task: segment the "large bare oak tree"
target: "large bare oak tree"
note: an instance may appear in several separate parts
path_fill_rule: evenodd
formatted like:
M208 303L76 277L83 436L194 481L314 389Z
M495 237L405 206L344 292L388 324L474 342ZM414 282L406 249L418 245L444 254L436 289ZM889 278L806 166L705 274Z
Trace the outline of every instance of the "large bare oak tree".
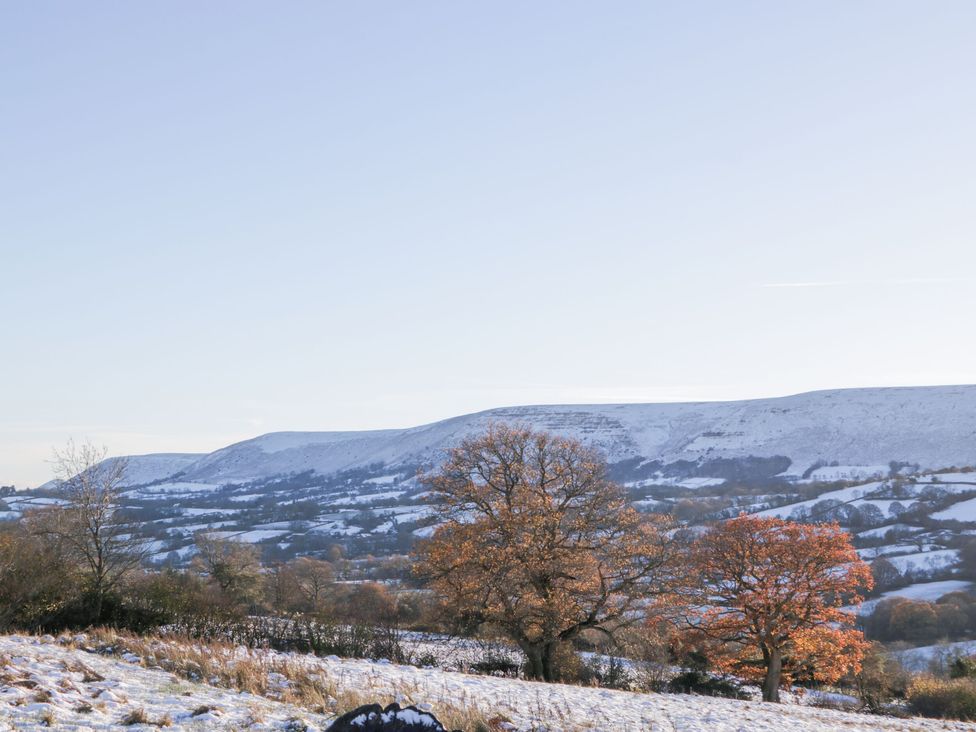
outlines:
M614 628L635 621L648 597L663 591L670 583L671 550L665 518L641 515L629 505L622 489L608 479L603 458L577 441L522 427L492 425L485 434L464 440L437 471L423 477L441 523L430 539L420 544L418 569L452 612L478 623L492 623L517 643L527 657L530 677L554 681L558 647L590 628L610 633Z

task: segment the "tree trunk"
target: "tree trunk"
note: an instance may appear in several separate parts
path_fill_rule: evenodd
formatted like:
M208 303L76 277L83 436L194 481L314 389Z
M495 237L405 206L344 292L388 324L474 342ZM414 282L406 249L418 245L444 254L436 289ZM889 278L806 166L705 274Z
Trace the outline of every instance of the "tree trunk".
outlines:
M540 645L523 645L523 651L525 652L528 662L527 674L530 679L537 680L544 680L543 649Z
M553 682L555 678L553 666L553 658L557 645L556 641L546 644L543 650L542 657L542 665L543 679L547 682Z
M90 596L92 616L90 622L96 626L102 624L102 618L104 598L104 589L101 574L95 578L94 584L91 589L91 596Z
M770 651L766 657L766 674L762 689L762 697L764 701L771 702L779 702L779 689L782 672L782 655L780 650L776 649Z

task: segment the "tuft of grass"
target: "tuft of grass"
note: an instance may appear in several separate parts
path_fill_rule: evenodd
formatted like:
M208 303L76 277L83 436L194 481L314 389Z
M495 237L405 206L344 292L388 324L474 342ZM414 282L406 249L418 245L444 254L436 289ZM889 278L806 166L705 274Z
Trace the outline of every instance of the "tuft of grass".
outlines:
M130 726L138 724L149 724L150 722L149 718L144 709L140 708L137 708L132 710L122 717L119 723L125 726Z
M132 710L121 719L119 724L125 726L131 726L139 724L146 724L161 727L170 727L172 724L172 718L167 714L159 718L154 720L150 718L143 708L137 708Z
M76 673L81 673L83 682L86 683L100 682L105 680L104 676L99 674L89 667L79 661L68 666L66 670Z

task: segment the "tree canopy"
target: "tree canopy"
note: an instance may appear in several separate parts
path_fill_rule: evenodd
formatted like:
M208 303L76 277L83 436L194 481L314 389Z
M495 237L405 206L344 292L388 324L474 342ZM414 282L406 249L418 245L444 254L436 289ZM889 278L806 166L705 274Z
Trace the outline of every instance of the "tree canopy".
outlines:
M559 646L588 628L611 632L615 626L633 621L640 605L669 586L671 561L667 519L642 515L629 506L622 488L607 479L605 463L600 455L577 441L522 427L492 425L484 434L463 440L450 454L440 469L423 477L441 522L433 536L418 548L419 570L455 615L477 624L490 623L508 635L526 653L531 677L553 680L557 671L553 660Z
M803 676L827 682L835 681L848 671L857 672L866 644L861 633L853 629L854 616L841 608L857 600L859 592L872 587L870 565L860 560L847 535L836 523L815 525L795 523L776 518L742 515L712 527L692 543L683 593L690 607L685 618L687 643L703 648L719 669L763 681L763 699L777 702L779 685Z

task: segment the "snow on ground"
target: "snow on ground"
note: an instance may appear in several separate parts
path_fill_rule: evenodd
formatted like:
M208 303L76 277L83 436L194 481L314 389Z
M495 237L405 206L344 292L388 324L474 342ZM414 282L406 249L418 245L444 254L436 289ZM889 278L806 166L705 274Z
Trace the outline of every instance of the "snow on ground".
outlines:
M908 670L914 672L923 672L931 670L933 666L942 666L955 657L964 656L976 653L976 641L959 641L959 642L939 644L908 649L891 653L890 655L895 658Z
M877 547L871 547L857 550L858 555L867 562L879 557L888 557L892 555L906 554L922 552L930 552L934 550L942 548L941 545L930 543L923 543L920 545L903 543L897 544L884 545Z
M920 552L899 556L886 557L903 575L908 569L925 570L941 569L954 564L958 561L959 554L958 550L946 549L924 552Z
M159 494L190 494L204 492L212 492L220 489L221 486L216 484L187 482L170 482L143 487L126 492L131 495L137 494L144 496L151 496Z
M862 603L859 609L860 614L870 614L881 600L896 597L902 597L913 600L934 601L948 593L968 590L973 583L959 580L946 580L936 582L918 583L899 589L886 592L879 597Z
M191 545L182 547L175 549L171 549L155 553L149 556L150 563L160 563L168 560L170 556L175 554L183 562L198 553L197 546Z
M883 538L890 530L910 531L918 533L924 530L920 527L915 527L907 524L899 523L869 529L858 533L854 535L859 538Z
M362 503L370 503L385 500L390 500L398 498L407 491L398 490L396 491L391 491L368 494L356 495L351 495L330 501L330 504L335 506L348 505L352 505Z
M658 473L649 478L633 481L624 482L625 487L638 488L652 486L673 486L691 489L699 489L721 485L726 482L724 478L708 477L694 477L690 478L670 477Z
M677 486L691 489L697 489L721 485L726 481L722 478L697 477L695 478L690 478L678 481L676 484Z
M395 515L399 523L404 523L412 521L417 521L430 515L433 513L433 509L429 507L423 506L418 507L412 506L407 506L403 507L397 507L390 509L383 509L384 511L388 510Z
M976 521L976 498L972 498L953 505L941 511L932 514L931 519L940 520Z
M364 483L384 485L395 483L400 476L398 472L397 474L376 477L365 479Z
M217 515L238 513L242 510L238 508L215 508L181 508L180 510L183 516L198 516Z
M320 677L366 694L396 696L420 704L449 700L452 704L475 705L485 713L506 715L518 730L574 730L702 732L857 732L861 731L924 732L939 730L976 730L976 725L938 720L900 719L855 714L801 705L780 705L685 695L642 694L587 687L537 683L360 660L288 655L289 659L303 664ZM37 729L44 714L52 714L58 730L116 730L123 715L142 708L151 720L170 718L174 730L240 729L245 730L287 729L288 720L298 717L313 730L324 730L331 720L282 703L180 680L166 672L142 667L142 659L127 654L125 660L101 656L24 636L1 636L0 641L0 671L5 675L0 684L0 719L15 729ZM105 678L87 683L81 664ZM204 705L217 709L192 717L193 711ZM84 704L92 705L89 712L76 711ZM129 729L154 730L146 724Z
M253 530L247 532L235 534L227 537L234 541L245 543L256 543L280 537L291 532L284 530Z
M808 482L824 482L846 480L859 480L886 476L890 471L889 465L857 466L846 465L844 466L824 466L811 472Z
M12 509L19 510L23 510L48 505L63 505L67 503L67 500L51 497L36 496L27 498L9 497L4 498L4 502Z
M217 529L237 523L235 521L215 521L211 522L177 526L167 529L171 535L192 534L198 531Z
M0 721L7 730L31 730L41 728L46 717L52 720L55 729L80 731L113 729L154 730L158 728L149 724L122 726L121 720L132 712L143 710L152 722L171 721L171 730L284 730L292 718L302 719L314 729L324 729L329 719L286 704L259 697L186 681L161 670L148 669L125 661L61 647L55 643L21 636L0 636ZM86 675L85 667L96 673Z
M754 515L769 517L787 518L796 511L804 508L809 510L818 503L825 500L836 500L845 503L864 496L877 494L888 485L885 481L874 481L823 493L815 498L758 512Z

